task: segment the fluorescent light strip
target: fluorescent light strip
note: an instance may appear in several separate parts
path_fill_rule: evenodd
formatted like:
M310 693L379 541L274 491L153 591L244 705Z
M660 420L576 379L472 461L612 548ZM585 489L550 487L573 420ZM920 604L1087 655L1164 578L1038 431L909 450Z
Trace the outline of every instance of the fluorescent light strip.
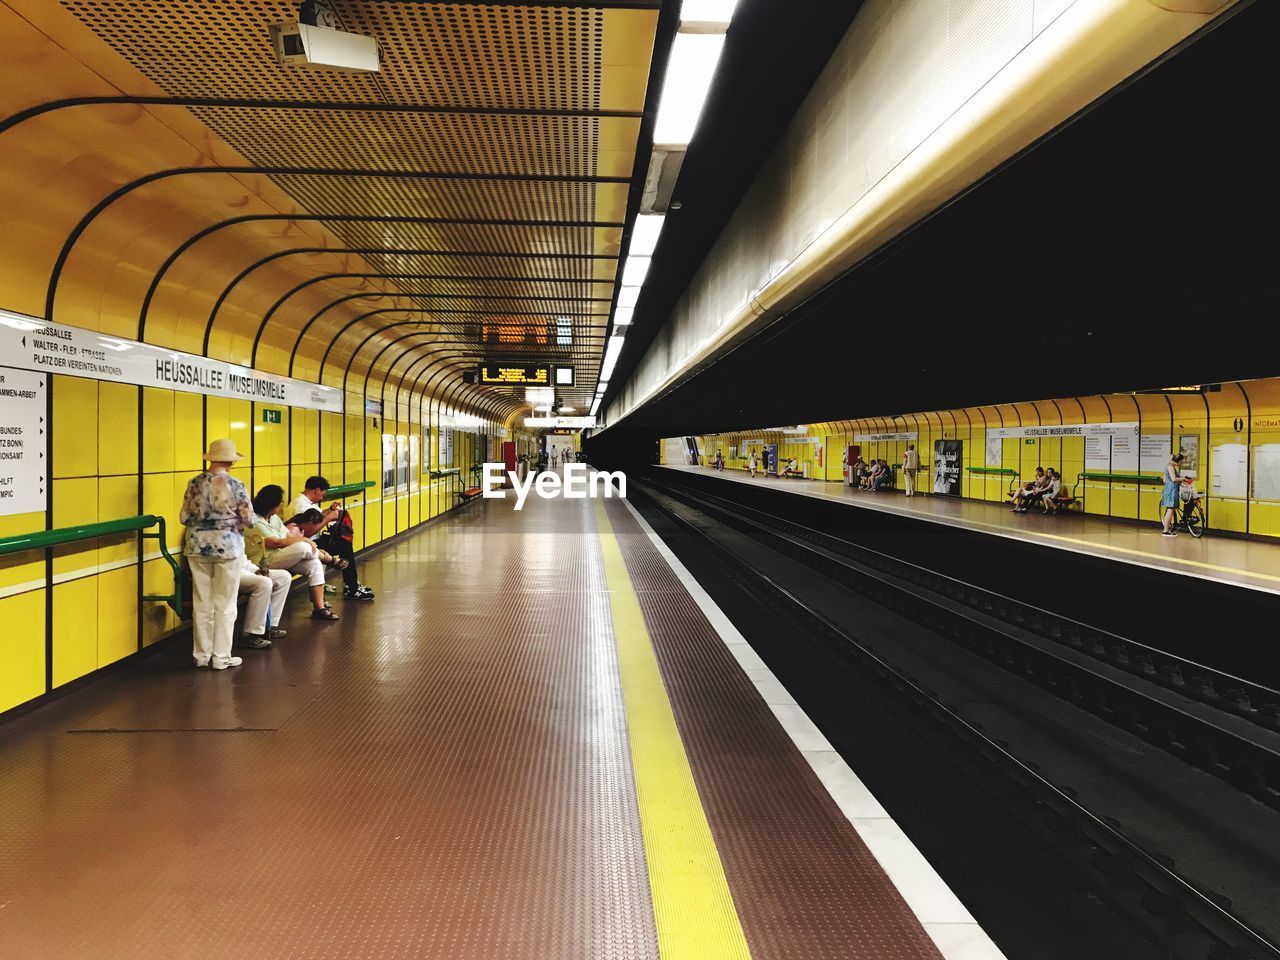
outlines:
M626 258L623 270L622 283L623 287L640 287L644 282L650 266L651 258L647 256L637 256L631 255Z
M650 256L656 248L665 220L665 214L642 214L637 216L630 242L629 251L630 255Z
M725 37L724 33L678 33L673 43L655 125L654 142L656 146L675 146L688 145L692 140L724 46Z
M625 307L619 306L615 312L614 317L614 327L627 326L631 324L634 312L634 308L629 306Z
M624 286L619 290L618 301L618 307L633 307L637 304L638 298L641 288L638 286Z
M681 23L720 23L727 26L731 21L739 0L684 0L681 6Z
M615 335L609 340L604 357L600 376L602 380L606 380L610 377L617 362L624 341L623 337Z
M591 407L589 415L593 417L597 415L603 398L597 397Z

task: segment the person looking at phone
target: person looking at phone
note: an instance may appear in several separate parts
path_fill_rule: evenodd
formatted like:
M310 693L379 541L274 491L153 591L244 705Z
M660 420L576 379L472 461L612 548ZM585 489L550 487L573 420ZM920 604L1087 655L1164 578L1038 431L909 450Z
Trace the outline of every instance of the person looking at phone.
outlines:
M361 601L372 601L375 593L359 581L355 554L352 539L353 531L350 516L344 510L342 501L335 500L326 507L320 506L331 484L322 476L317 475L307 478L302 492L293 502L291 515L301 515L312 509L321 509L325 528L314 539L317 546L338 559L347 561L343 570L344 598Z

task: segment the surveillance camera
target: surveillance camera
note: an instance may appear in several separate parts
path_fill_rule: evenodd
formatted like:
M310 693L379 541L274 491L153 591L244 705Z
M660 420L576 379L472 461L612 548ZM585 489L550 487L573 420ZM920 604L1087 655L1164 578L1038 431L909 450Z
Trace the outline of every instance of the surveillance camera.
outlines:
M377 39L335 29L303 23L278 23L269 26L272 44L278 62L282 65L350 72L378 72L380 68L380 55Z

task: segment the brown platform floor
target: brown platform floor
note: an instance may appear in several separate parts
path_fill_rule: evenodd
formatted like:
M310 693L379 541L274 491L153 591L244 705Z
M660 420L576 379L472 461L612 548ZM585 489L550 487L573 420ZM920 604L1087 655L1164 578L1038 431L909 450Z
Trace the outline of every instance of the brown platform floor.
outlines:
M705 474L729 482L769 485L774 489L959 527L984 533L1207 579L1272 593L1280 593L1280 543L1208 535L1198 540L1184 534L1174 538L1161 537L1159 524L1136 524L1076 513L1060 517L1014 515L1006 504L923 494L908 499L899 492L873 493L852 489L839 482L798 479L752 478L745 471L665 464L664 469Z
M341 606L342 622L312 625L295 596L287 622L292 635L267 652L245 651L245 666L222 673L194 671L183 649L167 653L42 708L0 730L0 956L17 958L610 958L651 958L658 948L604 564L593 501L531 502L521 514L502 501L482 501L367 559L362 577L379 592L375 604ZM936 948L699 610L621 503L607 509L638 598L746 940L754 958L937 958Z

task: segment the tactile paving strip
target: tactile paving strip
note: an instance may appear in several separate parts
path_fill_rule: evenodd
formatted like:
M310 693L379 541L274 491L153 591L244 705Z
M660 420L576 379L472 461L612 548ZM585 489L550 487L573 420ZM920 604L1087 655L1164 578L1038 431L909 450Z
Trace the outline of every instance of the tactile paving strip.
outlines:
M240 958L576 960L649 960L658 954L605 586L591 516L578 502L558 501L558 512L483 502L362 563L361 577L378 591L376 603L335 605L344 618L336 624L312 624L296 601L290 608L290 636L268 652L245 651L246 665L222 675L191 670L180 655L101 682L0 731L0 954L26 960ZM111 707L113 715L147 704L147 723L176 728L191 718L184 691L222 720L251 718L277 700L296 707L275 731L72 735Z
M606 509L634 584L699 791L754 960L936 960L941 955L897 891L653 544L621 502L609 501Z

